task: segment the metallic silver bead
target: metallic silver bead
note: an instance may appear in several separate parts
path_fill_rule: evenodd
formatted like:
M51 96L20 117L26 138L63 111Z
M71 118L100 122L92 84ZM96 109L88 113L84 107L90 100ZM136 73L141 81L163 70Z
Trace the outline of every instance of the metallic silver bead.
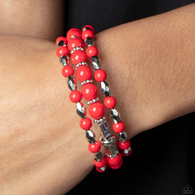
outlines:
M94 41L93 38L89 37L84 40L89 48L89 46L92 46L94 45Z
M110 115L113 120L113 121L115 124L119 122L120 120L120 116L119 112L115 109L111 109L111 111Z
M129 154L131 151L131 147L128 148L123 151L125 154Z
M97 168L101 171L105 171L107 168L107 166L103 166L103 167L98 168L100 167Z
M127 141L128 138L126 132L124 131L120 133L119 134L119 140L120 142L124 142Z
M101 85L101 90L107 97L110 96L110 92L111 94L110 89L108 83L105 81L103 81L99 84Z
M68 65L67 60L68 62L69 57L64 55L59 58L59 59L63 66L64 66Z
M85 110L85 106L82 106L80 102L77 102L77 113L81 118L85 118L85 113L84 115L86 108Z
M96 153L95 154L95 160L98 161L102 161L103 157L103 154L100 152Z
M110 129L106 121L103 121L99 123L99 125L103 134L106 139L112 136Z
M88 101L88 105L92 103L94 103L100 100L98 99L100 98L95 98L97 99L94 99L90 101Z
M62 40L58 42L58 46L62 46L66 47L66 45L63 40Z
M73 91L77 89L77 86L76 81L70 74L68 77L68 86L71 91Z
M101 63L98 57L99 56L93 56L91 57L92 61L92 66L95 68L93 69L99 70L97 69L101 69Z
M95 137L95 133L93 131L89 130L87 130L86 133L86 137L88 141L90 144L94 144L96 140Z
M103 137L101 140L101 141L105 148L106 154L108 156L111 158L117 156L118 152L118 151L115 144L115 136L111 136L113 137L110 137L107 139Z
M87 80L81 83L82 87L84 84L91 83L94 81L92 80Z
M97 120L95 118L94 122L99 124L103 122L104 120L105 122L106 117L103 117Z
M75 47L75 49L74 47L70 53L72 54L74 51L79 50L83 50L83 48L79 47Z

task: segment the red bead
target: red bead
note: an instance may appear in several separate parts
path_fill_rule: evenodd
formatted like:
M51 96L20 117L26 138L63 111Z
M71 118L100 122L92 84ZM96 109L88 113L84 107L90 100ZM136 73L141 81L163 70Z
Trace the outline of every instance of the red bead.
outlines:
M91 151L89 152L95 153L99 152L101 147L100 143L97 141L96 140L94 144L90 144L89 142L88 149Z
M89 84L84 85L81 90L81 92L84 98L89 101L96 98L98 93L97 87L93 84L89 83Z
M106 157L107 161L109 165L115 165L119 164L120 160L121 162L122 156L120 152L118 152L117 156L112 158L111 158L107 156Z
M116 99L114 97L110 96L108 98L107 96L104 100L104 105L109 109L111 109L115 107L116 105Z
M72 66L67 65L63 67L62 70L62 74L64 77L68 77L69 75L73 75L74 74L74 70Z
M80 37L81 38L82 37L82 33L79 29L75 28L70 29L67 33L67 37L66 35L68 41L70 38L75 36L76 37Z
M89 130L91 128L92 124L92 122L90 118L84 118L80 120L80 127L84 130Z
M94 38L94 33L90 30L84 30L86 31L82 32L82 39L84 40L89 37L92 38Z
M67 56L69 55L69 51L67 47L61 46L57 48L56 53L58 57L60 57L64 55Z
M66 45L67 41L66 37L61 36L57 38L55 42L56 46L60 41L64 41L64 45L65 43Z
M70 100L74 103L80 102L82 98L82 95L79 91L75 90L71 92L69 96Z
M121 159L121 161L116 165L110 165L108 166L112 169L118 169L122 166L123 162L123 159Z
M79 66L81 67L77 68L76 72L76 76L79 81L82 82L86 80L88 80L92 78L92 73L91 69L87 66Z
M107 162L105 155L102 159L102 161L98 161L94 160L94 163L96 167L100 168L106 165L107 163Z
M96 81L101 82L105 80L106 80L107 75L105 71L101 69L98 70L94 73L94 77Z
M73 48L78 47L84 48L83 47L83 41L81 39L75 38L73 38L69 40L67 45L70 52L71 51L73 50Z
M114 122L113 125L113 130L117 133L123 132L125 128L125 124L121 121L120 122L116 124Z
M98 102L95 102L97 103L91 104L90 105L88 110L91 117L97 119L103 116L105 112L105 109L102 103Z
M98 49L94 46L90 46L86 49L86 53L89 58L91 58L93 56L97 56L98 54Z
M130 147L130 142L127 138L127 141L123 142L118 141L119 148L123 150L124 150Z
M86 25L82 28L82 32L84 32L88 26L88 29L89 27L94 34L95 32L94 28L90 25Z
M87 56L85 52L81 50L77 50L73 52L71 56L71 60L74 65L76 65L80 62L87 62Z
M106 169L102 171L102 169L101 171L99 167L96 167L96 170L99 172L105 172L107 170L108 166L106 164L105 168Z

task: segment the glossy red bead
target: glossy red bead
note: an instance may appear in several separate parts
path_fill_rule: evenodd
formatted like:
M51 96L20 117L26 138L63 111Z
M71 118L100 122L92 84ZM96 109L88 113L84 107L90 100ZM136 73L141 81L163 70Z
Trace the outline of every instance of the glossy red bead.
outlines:
M73 48L78 47L84 48L83 47L83 41L81 39L77 38L73 38L69 40L67 45L70 52L71 51L73 50Z
M76 65L80 62L87 62L87 56L85 52L81 50L77 50L73 52L71 56L71 60L74 65Z
M89 84L84 85L81 90L81 92L84 98L89 101L96 98L98 93L97 87L93 84L89 83Z
M108 98L107 96L104 100L104 105L109 109L111 109L115 107L116 105L116 99L114 97L110 96Z
M124 150L130 147L130 142L127 138L127 141L123 142L118 141L119 148L123 150Z
M64 55L67 56L69 55L69 49L67 47L61 46L57 48L56 53L58 57L60 57Z
M102 161L98 161L94 160L94 164L95 166L100 168L101 167L105 166L107 163L107 161L105 155L102 159Z
M94 38L94 33L90 30L84 30L86 31L82 32L82 39L84 40L89 37L92 38Z
M67 41L66 37L61 36L57 38L55 42L56 46L60 41L64 41L64 45L65 43L66 45Z
M70 100L74 103L80 102L82 98L82 95L79 91L75 90L71 92L69 96Z
M77 37L81 38L82 37L82 33L79 29L75 28L70 29L67 33L67 37L66 35L68 41L69 40L70 40L71 37Z
M72 66L68 65L67 65L63 67L62 70L62 74L64 77L68 77L70 74L72 76L74 74L74 70Z
M112 169L118 169L122 166L123 162L123 159L121 159L121 161L116 165L110 165L108 166Z
M93 104L90 104L89 109L88 108L89 113L92 118L97 119L104 116L105 110L105 108L102 103L98 102L97 102Z
M113 125L113 130L117 133L123 132L125 128L125 124L121 121L120 122L116 124L114 122Z
M98 54L98 49L94 46L90 46L86 49L86 53L89 58L91 58L93 56L97 56Z
M90 118L84 118L80 120L80 127L84 130L89 130L91 128L92 124L92 122Z
M81 67L77 68L76 72L76 76L79 81L82 82L86 80L90 80L92 77L92 73L91 69L87 66L79 66Z
M88 149L91 151L89 152L95 153L99 152L101 147L100 143L97 141L96 140L94 144L90 144L89 142Z
M85 25L82 29L82 32L86 30L87 27L90 28L93 33L95 33L95 31L93 27L94 26L89 25Z
M119 164L120 160L121 162L122 156L120 152L118 152L117 156L112 158L111 158L107 156L106 157L107 161L109 165L115 165Z
M94 77L96 81L101 82L105 80L106 80L107 75L105 71L101 69L97 70L96 71L94 74Z

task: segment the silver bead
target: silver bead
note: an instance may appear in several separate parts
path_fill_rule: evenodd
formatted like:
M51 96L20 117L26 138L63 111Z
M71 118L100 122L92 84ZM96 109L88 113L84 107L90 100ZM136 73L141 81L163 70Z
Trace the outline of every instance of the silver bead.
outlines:
M68 65L67 60L68 62L69 57L64 55L59 58L59 59L63 66L64 66Z
M105 171L107 168L107 166L105 166L98 168L100 167L96 167L101 171Z
M85 114L84 114L86 109L84 108L86 107L82 106L80 102L77 102L77 113L81 118L85 118Z
M119 122L120 120L120 116L119 112L115 109L111 109L111 111L110 115L113 120L113 121L115 124Z
M68 77L68 86L71 91L73 91L77 89L77 86L76 81L70 74Z
M83 48L79 47L75 47L75 49L74 47L70 53L72 54L74 51L79 50L83 50Z
M128 148L123 151L125 154L129 154L131 151L131 147Z
M91 83L94 81L92 80L88 80L84 81L81 83L82 87L84 84Z
M113 137L109 137L108 139L104 138L101 139L101 141L105 148L106 154L108 156L111 158L117 156L118 152L118 151L115 144L115 136L111 136Z
M124 142L127 141L128 138L126 132L124 131L120 133L119 134L119 140L120 142Z
M99 123L99 125L103 134L106 139L112 136L111 132L108 125L106 121L103 121Z
M103 157L103 154L100 152L96 153L95 154L95 160L98 161L102 161Z
M96 140L95 137L95 133L93 131L89 130L87 130L86 133L86 137L88 141L90 144L94 144Z
M89 37L84 40L89 48L89 46L92 46L94 45L94 41L93 38Z
M99 98L95 98L97 99L94 99L90 101L88 101L88 105L96 102L99 101Z
M110 92L111 94L110 89L108 83L106 81L102 81L100 84L101 86L101 91L106 95L104 96L108 96L106 97L110 96Z
M101 69L101 63L98 57L99 56L93 56L91 57L92 61L92 66L95 68L93 69L99 70L97 69Z

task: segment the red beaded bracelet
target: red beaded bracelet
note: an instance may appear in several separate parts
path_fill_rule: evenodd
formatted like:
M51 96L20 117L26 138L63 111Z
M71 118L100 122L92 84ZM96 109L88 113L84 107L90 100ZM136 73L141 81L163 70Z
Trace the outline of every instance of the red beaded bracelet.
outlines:
M115 109L116 101L114 97L110 96L110 89L108 83L104 80L106 80L107 75L105 71L101 69L101 64L100 60L98 56L98 49L94 45L94 34L95 32L93 27L89 25L83 26L82 33L79 29L75 28L69 30L66 37L59 37L56 39L56 43L59 47L56 52L63 66L62 73L63 77L68 77L68 85L71 91L69 97L72 102L77 104L77 114L82 118L80 121L80 127L84 130L86 130L86 137L89 143L88 147L91 152L95 154L94 162L96 169L100 172L105 172L108 166L113 169L117 169L121 167L123 163L122 155L127 156L132 153L132 149L130 145L130 141L128 140L126 132L124 131L125 125L120 119L119 112ZM82 103L81 104L82 97L88 101L89 106L88 111L91 117L95 119L94 121L100 126L101 132L101 143L105 148L105 153L106 157L100 152L101 146L99 142L95 138L95 133L90 129L92 126L92 122L90 118L86 117L87 113L86 109ZM117 133L119 133L119 139L118 144L120 151L117 148L115 144L115 136L113 136L107 123L106 118L104 115L105 111L105 104L106 108L111 109L110 115L113 120L113 130ZM101 90L105 96L104 102L104 106L103 104L99 102L99 98L97 98L98 91L97 87L93 83L92 76L92 72L87 63L87 57L91 59L91 64L95 70L94 77L96 81L100 82L100 86ZM76 78L81 82L82 88L80 93L77 89L77 83L73 76L74 75L74 71L73 67L69 65L69 53L71 54L70 56L72 64L76 66ZM85 54L83 40L87 49Z

